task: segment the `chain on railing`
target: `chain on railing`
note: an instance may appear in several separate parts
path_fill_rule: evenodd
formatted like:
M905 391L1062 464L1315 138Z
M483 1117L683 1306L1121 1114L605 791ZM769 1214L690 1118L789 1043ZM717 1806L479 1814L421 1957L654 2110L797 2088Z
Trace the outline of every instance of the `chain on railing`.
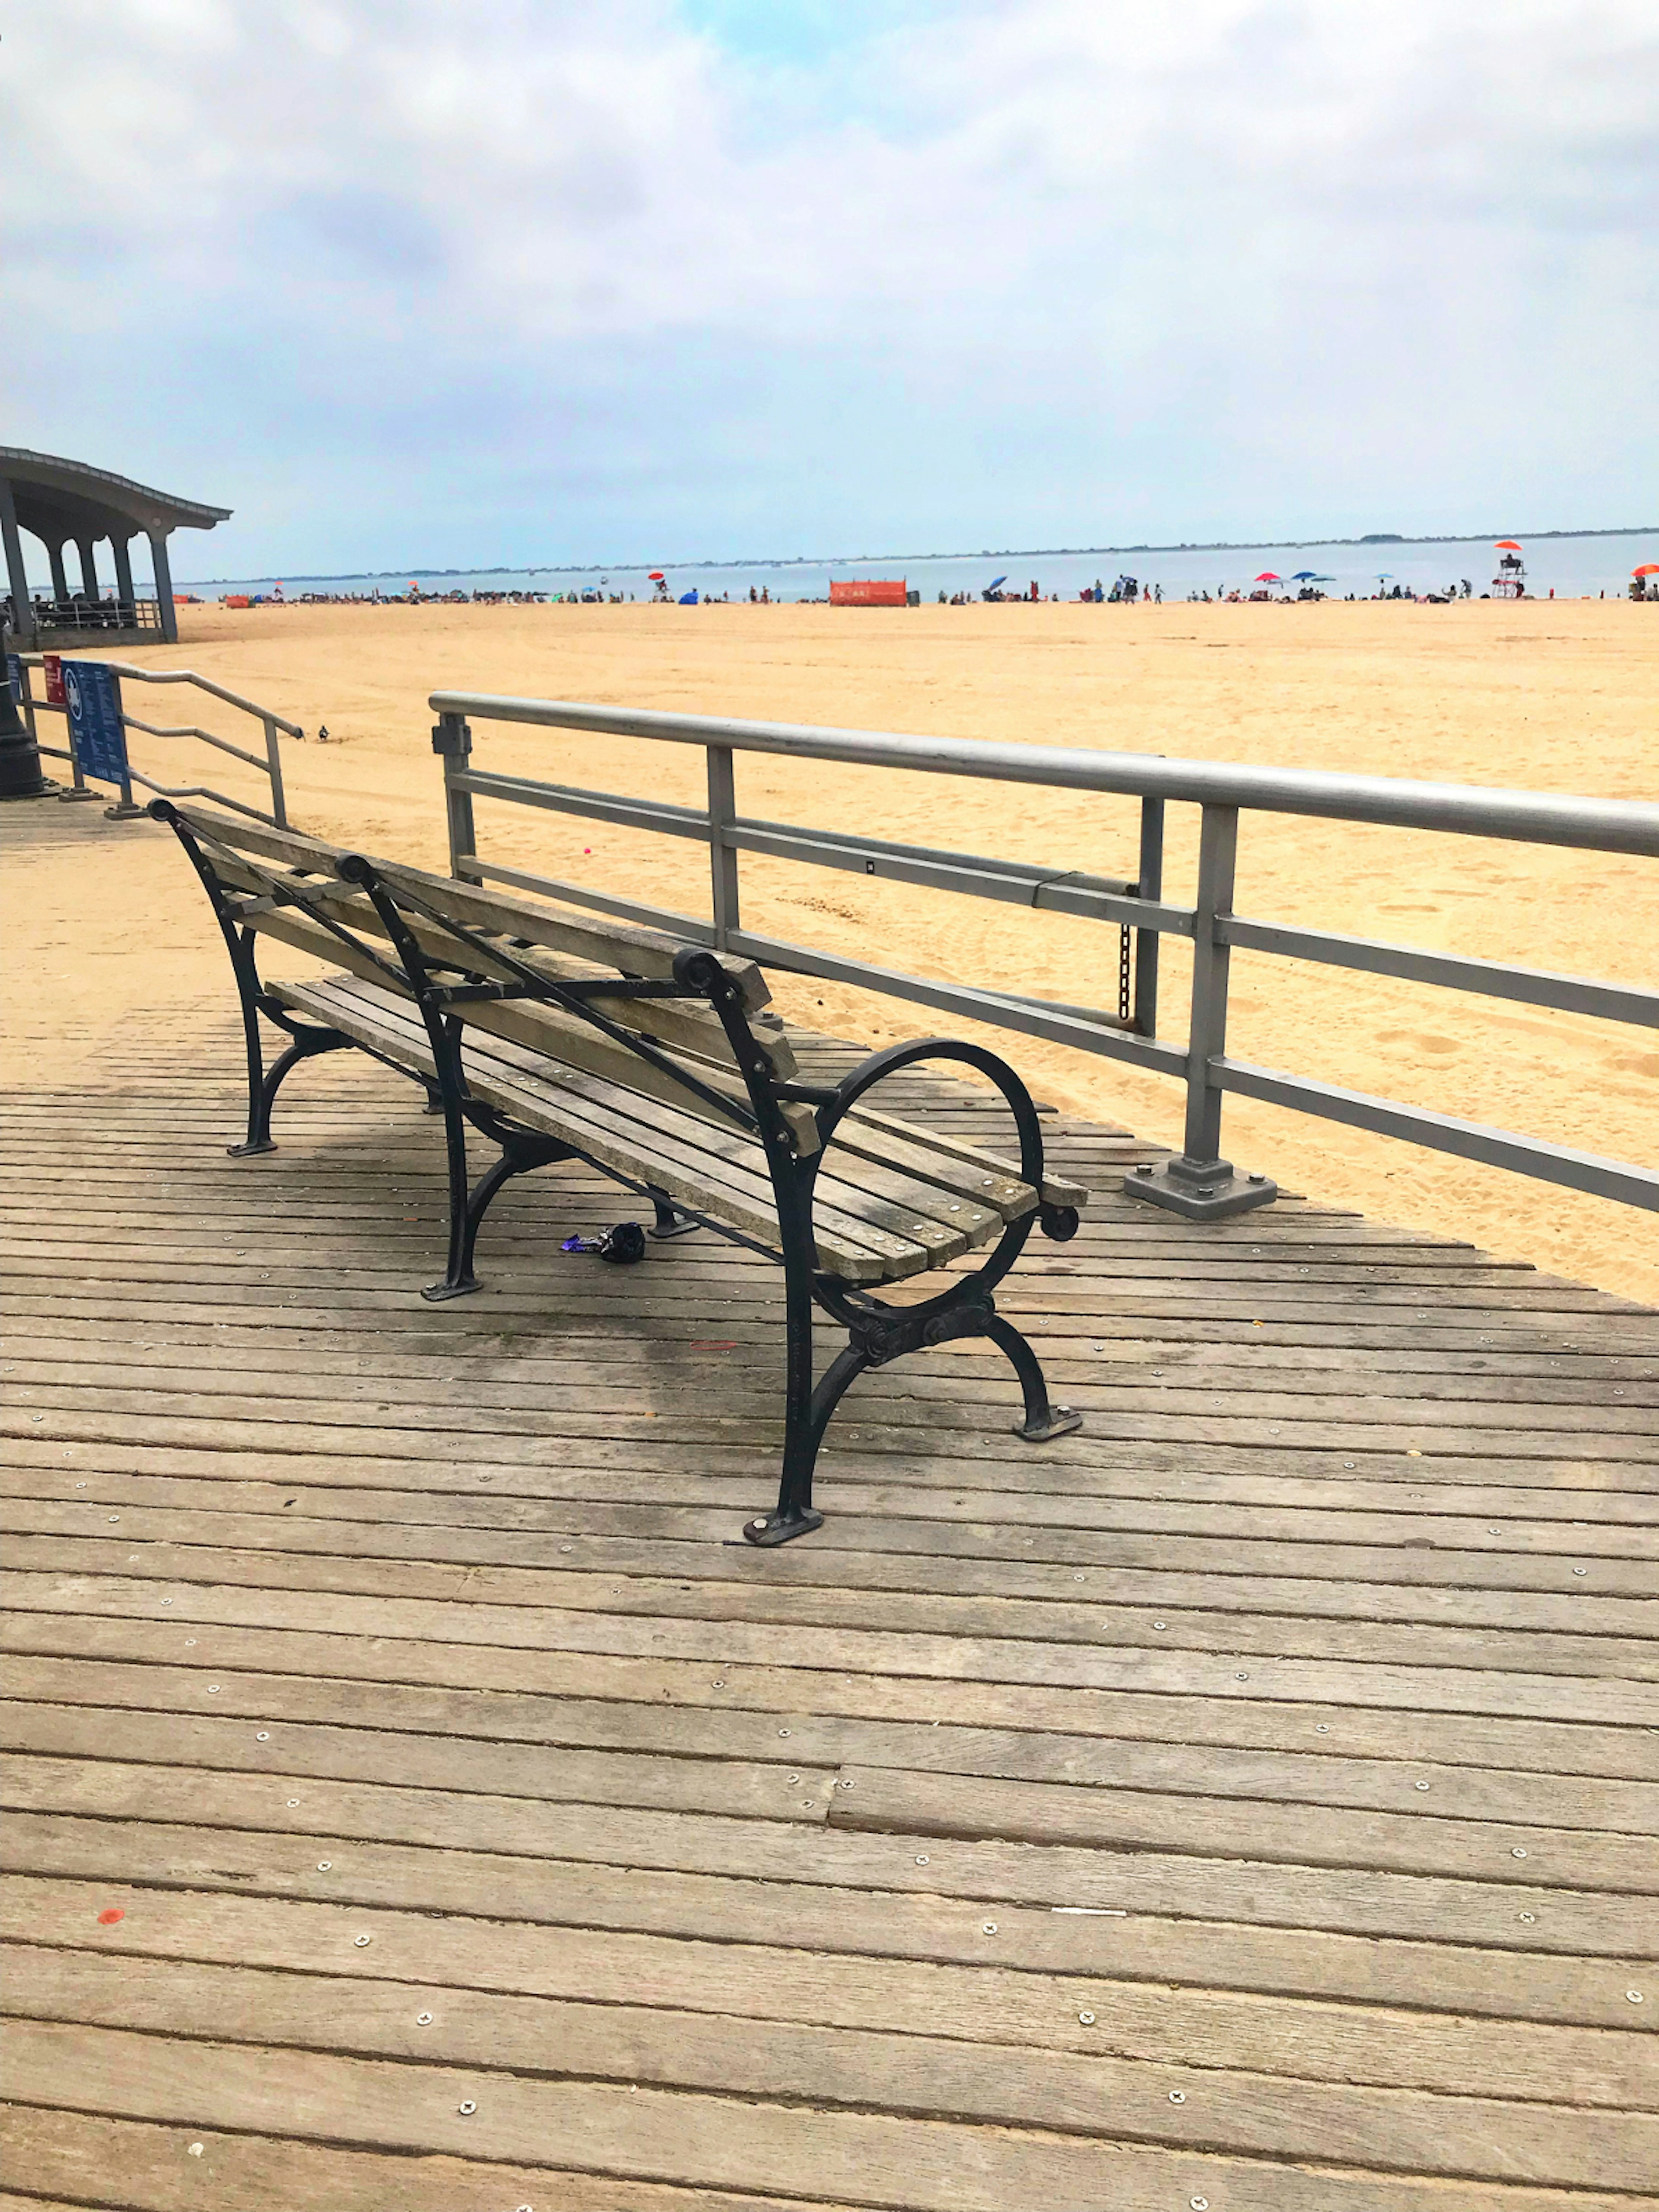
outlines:
M1659 805L1094 751L811 727L450 692L432 694L434 749L443 758L452 872L459 878L501 882L672 931L778 968L863 988L1182 1079L1187 1091L1182 1152L1124 1178L1127 1191L1194 1218L1216 1218L1266 1203L1277 1191L1266 1176L1237 1175L1220 1152L1223 1097L1231 1091L1645 1208L1659 1211L1659 1172L1237 1060L1225 1051L1230 962L1235 947L1658 1028L1659 991L1247 919L1232 909L1240 811L1272 812L1659 858ZM775 941L741 926L738 859L746 851L1107 921L1134 934L1132 970L1126 979L1120 935L1118 1013L902 973L842 954ZM738 750L1139 797L1140 836L1137 879L1129 882L746 818L736 811L733 760ZM476 797L550 809L706 843L711 854L711 922L481 859L473 815ZM472 769L470 718L701 745L708 761L706 811ZM1200 807L1199 866L1193 904L1172 905L1162 898L1165 805L1172 801ZM1186 1044L1158 1036L1158 951L1164 933L1190 939L1194 956Z
M116 785L119 798L106 811L111 819L133 818L144 812L131 797L135 782L162 798L204 798L281 828L289 828L279 735L304 738L301 726L192 672L154 670L122 663L62 659L55 653L21 653L9 656L13 687L27 729L42 755L70 763L73 784L63 799L92 799L86 776ZM157 781L131 764L125 738L129 729L158 738L194 738L252 768L267 778L270 804L267 811L205 786L171 787ZM198 725L158 726L130 714L125 710L121 686L126 681L162 685L187 684L255 719L263 726L264 751L257 755ZM42 711L63 714L69 742L66 749L40 744L35 716ZM41 669L46 693L39 700L33 696L31 671Z

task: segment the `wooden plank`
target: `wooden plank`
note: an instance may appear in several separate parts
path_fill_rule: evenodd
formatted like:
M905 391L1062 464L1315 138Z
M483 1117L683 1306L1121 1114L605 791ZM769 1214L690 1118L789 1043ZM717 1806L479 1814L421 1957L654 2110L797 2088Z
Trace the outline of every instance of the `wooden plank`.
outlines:
M1295 2082L1231 2069L1185 2068L995 2042L986 2051L958 2037L719 2017L660 2004L647 2008L602 1977L583 2002L507 1990L497 1962L504 1935L486 1923L446 1922L416 1976L408 1927L396 1916L348 1909L276 1907L276 1940L255 1939L248 1972L220 1961L231 1932L256 1917L237 1900L188 1900L134 1891L127 1922L143 1920L145 1933L87 1954L81 1932L46 1901L43 1916L65 1948L15 1947L9 2000L33 2019L153 2032L188 2016L197 2033L237 2042L256 2019L261 2040L288 2047L509 2070L853 2109L932 2109L984 2124L1097 2135L1104 2119L1115 2138L1298 2159L1334 2160L1365 2145L1376 2164L1427 2173L1639 2186L1659 2163L1659 2120L1650 2115L1478 2095L1455 2098L1348 2083ZM532 1935L519 1989L537 1992L542 1947ZM284 1942L307 1972L257 1971ZM484 1968L458 1979L458 1944L469 1938ZM411 2021L411 1984L434 2014L425 2033ZM371 1935L368 1957L351 1958L357 1936Z
M1492 1880L1514 1874L1516 1856L1527 1861L1527 1879L1540 1885L1653 1895L1659 1872L1648 1836L1571 1829L1549 1821L1537 1802L1528 1818L1458 1819L1437 1814L1353 1808L1322 1798L1318 1822L1310 1822L1306 1804L1158 1789L1152 1775L1119 1789L1102 1781L1083 1788L975 1774L969 1790L955 1774L863 1766L836 1779L809 1765L758 1765L727 1755L678 1757L287 1723L274 1712L240 1720L126 1709L119 1735L126 1757L165 1765L276 1775L374 1781L562 1802L628 1804L682 1811L730 1811L754 1820L830 1823L869 1832L1001 1838L1243 1856L1267 1863L1370 1867ZM107 1724L98 1711L18 1701L3 1706L7 1746L38 1756L96 1757L106 1743ZM215 1692L204 1684L203 1705L212 1706Z
M1650 1724L1650 1705L1627 1681L1502 1670L1312 1661L1271 1654L1239 1669L1237 1644L1250 1625L1234 1623L1232 1643L1219 1650L1153 1637L1158 1649L1103 1646L1093 1639L1048 1645L1030 1638L966 1638L947 1633L793 1626L787 1656L800 1668L1086 1688L1151 1691L1243 1703L1264 1698L1534 1717L1542 1711L1564 1720L1627 1727ZM340 1587L346 1576L323 1577L309 1589L295 1573L265 1582L224 1574L222 1559L211 1581L175 1573L149 1580L124 1571L141 1558L123 1553L116 1571L100 1574L86 1547L64 1546L63 1572L19 1572L7 1581L8 1602L17 1607L173 1618L179 1624L246 1620L248 1586L260 1589L259 1615L265 1623L325 1630L349 1620L356 1632L467 1645L520 1646L714 1661L717 1666L778 1662L780 1639L775 1624L558 1608L520 1603L484 1605L455 1595L390 1595ZM476 1571L447 1577L442 1590L469 1592L481 1577Z
M125 1763L106 1753L89 1760L7 1755L0 1759L0 1789L11 1808L101 1820L149 1820L159 1807L186 1804L202 1832L257 1830L322 1845L318 1880L351 1877L359 1844L385 1844L502 1854L539 1863L563 1860L875 1892L929 1893L1052 1913L1058 1905L1288 1929L1620 1960L1651 1956L1652 1913L1649 1900L1534 1884L1528 1861L1482 1880L1157 1852L950 1838L900 1837L802 1822L761 1823L714 1815L344 1782L270 1777ZM1613 1965L1605 1985L1620 1997L1626 1984Z
M487 1898L491 1919L797 1948L804 1925L832 1930L838 1953L984 1966L988 1942L972 1897L843 1887L796 1878L787 1884L707 1874L354 1840L335 1857L337 1838L10 1811L0 1833L0 1866L35 1876L428 1912L471 1911ZM1364 2004L1636 2032L1626 1990L1644 1976L1639 1961L1583 1959L1511 1947L1528 1931L1515 1914L1507 1949L1166 1917L1149 1909L1081 1916L1019 1904L996 1905L995 1961L1006 1969ZM1227 2037L1226 2024L1203 1998L1194 2035ZM1170 2001L1169 2033L1147 2046L1173 2055L1179 2006Z
M258 2130L280 2112L286 2132L314 2142L465 2156L487 2131L498 2162L549 2162L607 2176L677 2180L915 2208L915 2212L1006 2212L1010 2205L1096 2203L1103 2179L1115 2203L1210 2192L1237 2212L1444 2212L1443 2185L1370 2172L1341 2173L1018 2129L975 2131L955 2123L749 2101L736 2128L728 2099L567 2080L534 2081L485 2069L407 2065L221 2042L175 2043L118 2031L20 2021L11 2032L9 2068L15 2098L45 2104L68 2100L124 2117ZM1628 2197L1518 2185L1502 2194L1504 2212L1629 2212ZM1460 2203L1476 2207L1480 2198L1461 2185Z
M1059 1689L867 1673L838 1674L766 1664L711 1668L695 1660L411 1642L340 1632L235 1626L187 1615L187 1627L153 1604L143 1619L30 1611L0 1616L0 1648L16 1655L79 1656L92 1662L137 1661L173 1680L175 1707L191 1702L175 1669L221 1681L221 1697L235 1697L238 1674L283 1678L296 1717L311 1694L338 1699L340 1712L355 1711L353 1684L383 1685L410 1696L407 1726L425 1726L419 1696L490 1690L490 1698L468 1698L471 1732L549 1740L548 1706L562 1727L580 1729L589 1704L603 1707L608 1726L672 1729L682 1714L740 1714L745 1725L788 1724L798 1755L825 1767L848 1763L844 1723L910 1728L911 1763L938 1769L990 1756L1007 1741L1010 1759L1027 1756L1018 1746L1136 1744L1339 1755L1346 1761L1381 1762L1389 1774L1415 1778L1421 1762L1438 1763L1469 1783L1476 1803L1492 1770L1601 1781L1659 1782L1659 1741L1650 1729L1307 1703L1236 1702L1166 1692ZM1578 1825L1575 1808L1592 1802L1570 1785L1552 1792L1551 1808L1565 1825Z
M428 1519L403 1524L391 1516L311 1516L299 1499L294 1510L260 1513L156 1507L140 1498L115 1510L79 1498L0 1498L0 1525L26 1535L107 1540L110 1527L119 1526L122 1541L312 1553L334 1560L451 1562L580 1577L626 1576L647 1595L673 1577L678 1595L700 1585L713 1606L727 1602L707 1587L731 1583L775 1592L818 1589L857 1605L877 1598L987 1600L1012 1606L1091 1605L1274 1613L1310 1620L1358 1617L1378 1626L1415 1620L1449 1628L1552 1632L1588 1640L1569 1647L1586 1674L1610 1673L1596 1647L1607 1643L1621 1654L1654 1636L1659 1607L1652 1599L1600 1594L1566 1580L1561 1589L1486 1588L1335 1577L1309 1572L1301 1547L1263 1546L1277 1572L1225 1572L1124 1566L1035 1557L1035 1547L992 1558L889 1552L861 1544L855 1531L841 1547L800 1547L779 1561L765 1562L723 1541L608 1536L599 1532L457 1525ZM537 1586L538 1595L562 1603L595 1601L592 1590L560 1583Z
M488 2157L367 2152L283 2137L115 2118L94 2113L15 2104L0 2107L0 2158L21 2178L76 2191L75 2205L131 2208L131 2212L508 2212L529 2191L540 2212L595 2212L595 2185L602 2186L605 2212L799 2212L801 2199L677 2187L607 2176L599 2185L592 2172L551 2171L539 2162L506 2166ZM13 2201L30 2212L57 2212L58 2200L44 2203L32 2196ZM855 2207L814 2199L821 2212L859 2212Z
M293 2212L384 2212L395 2203L398 2212L499 2212L530 2188L544 2212L592 2212L593 2175L440 2156L376 2154L258 2136L244 2136L16 2106L4 2109L4 2143L21 2164L86 2179L85 2186L108 2189L107 2175L119 2173L120 2204L137 2212L248 2212L248 2207L293 2207ZM780 2198L678 2188L607 2178L603 2185L607 2212L791 2212ZM75 2202L105 2206L118 2201L102 2194Z
M1167 1601L958 1595L811 1584L811 1568L769 1577L759 1565L746 1568L750 1582L681 1581L635 1572L620 1583L579 1571L437 1559L400 1556L389 1532L380 1558L221 1547L204 1530L201 1540L14 1535L7 1553L14 1569L126 1575L158 1581L325 1591L437 1603L460 1598L491 1611L540 1608L566 1615L630 1616L717 1626L728 1638L750 1628L799 1638L812 1628L871 1634L927 1635L1031 1647L1180 1646L1277 1668L1290 1661L1325 1659L1558 1678L1564 1717L1592 1718L1595 1681L1620 1685L1626 1712L1650 1711L1653 1699L1633 1686L1659 1680L1659 1648L1640 1637L1438 1625L1395 1605L1396 1617L1374 1626L1358 1607L1288 1614L1250 1611L1246 1592L1222 1592L1188 1607ZM1272 1687L1292 1680L1272 1670L1261 1678ZM1347 1596L1352 1585L1329 1586Z
M1391 1530L1383 1517L1294 1507L1278 1512L1242 1505L1183 1509L1180 1502L1105 1512L1092 1500L1069 1526L1065 1507L1039 1520L987 1496L980 1500L984 1517L967 1518L967 1501L938 1500L951 1510L927 1514L928 1497L905 1500L917 1510L901 1516L842 1482L815 1550L857 1552L1256 1575L1277 1571L1322 1580L1355 1577L1400 1584L1646 1596L1659 1544L1650 1530L1515 1524L1479 1552L1481 1524L1407 1512ZM729 1512L748 1504L744 1485L710 1473L697 1485L698 1504L661 1506L603 1498L604 1474L591 1469L581 1498L568 1468L561 1486L538 1486L533 1478L481 1484L458 1474L442 1491L400 1486L379 1463L341 1456L328 1484L129 1473L35 1452L16 1466L0 1456L0 1495L14 1499L72 1498L112 1506L263 1515L299 1513L313 1521L524 1532L616 1540L611 1551L583 1549L584 1564L628 1565L635 1545L673 1540L721 1544L730 1533ZM1346 1523L1382 1541L1343 1540ZM614 1386L625 1403L627 1380Z
M616 1803L685 1811L718 1811L764 1822L822 1822L830 1800L830 1776L822 1769L767 1762L648 1756L563 1746L546 1747L278 1724L263 1732L243 1722L130 1711L120 1723L123 1748L133 1759L274 1774L331 1774L453 1790L501 1792L546 1802ZM52 1755L96 1755L106 1731L101 1716L70 1707L34 1705L8 1699L3 1707L6 1741L9 1747Z
M211 1715L220 1729L234 1715L256 1718L288 1757L311 1762L292 1729L328 1726L331 1746L349 1729L550 1746L821 1770L885 1767L918 1772L1359 1809L1443 1820L1526 1823L1641 1837L1659 1829L1659 1784L1493 1771L1473 1765L1356 1758L1304 1739L1297 1751L1253 1751L1053 1733L797 1714L786 1747L770 1716L719 1705L669 1710L623 1699L490 1696L400 1685L355 1685L328 1674L325 1651L316 1651L319 1680L295 1674L240 1673L215 1663L210 1693L204 1664L112 1664L88 1658L14 1656L4 1679L8 1698L29 1705L71 1705L137 1712ZM489 1770L491 1786L505 1787L513 1758Z

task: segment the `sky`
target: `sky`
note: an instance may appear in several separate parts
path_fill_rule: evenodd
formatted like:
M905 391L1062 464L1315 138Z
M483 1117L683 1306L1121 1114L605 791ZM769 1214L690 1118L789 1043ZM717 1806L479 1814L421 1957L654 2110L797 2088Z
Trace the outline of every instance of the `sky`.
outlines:
M10 15L0 48L0 441L68 455L236 511L211 538L174 541L179 576L881 553L1645 525L1659 507L1659 16L1644 0L55 0Z

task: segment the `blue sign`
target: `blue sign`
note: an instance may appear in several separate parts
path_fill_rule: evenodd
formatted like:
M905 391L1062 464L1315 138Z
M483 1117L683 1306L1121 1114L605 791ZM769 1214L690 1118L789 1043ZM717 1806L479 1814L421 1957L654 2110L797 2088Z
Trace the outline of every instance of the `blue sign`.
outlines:
M71 731L72 748L84 775L125 786L129 775L118 679L104 664L76 660L63 663L63 678Z
M15 653L6 655L8 680L14 701L21 702L23 696L23 672L21 658Z

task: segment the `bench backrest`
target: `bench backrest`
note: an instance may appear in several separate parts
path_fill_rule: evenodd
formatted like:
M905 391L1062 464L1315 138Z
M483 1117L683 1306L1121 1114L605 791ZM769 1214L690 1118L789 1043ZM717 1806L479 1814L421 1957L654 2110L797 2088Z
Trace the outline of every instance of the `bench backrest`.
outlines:
M637 997L625 991L628 984L672 985L677 957L691 950L716 963L750 1049L778 1083L795 1076L797 1065L761 970L752 963L692 946L656 930L612 921L389 861L368 860L380 898L360 881L360 856L321 840L193 806L157 807L185 839L227 924L273 939L404 995L417 997L421 966L441 985L495 983L521 993L538 984L549 995L469 1000L454 1009L468 1022L718 1123L724 1119L719 1100L747 1109L752 1095L725 1022L707 996ZM779 1100L775 1106L802 1152L817 1149L817 1122L809 1105ZM614 998L593 988L613 976L620 988ZM409 945L394 940L405 931L418 963L411 974Z

